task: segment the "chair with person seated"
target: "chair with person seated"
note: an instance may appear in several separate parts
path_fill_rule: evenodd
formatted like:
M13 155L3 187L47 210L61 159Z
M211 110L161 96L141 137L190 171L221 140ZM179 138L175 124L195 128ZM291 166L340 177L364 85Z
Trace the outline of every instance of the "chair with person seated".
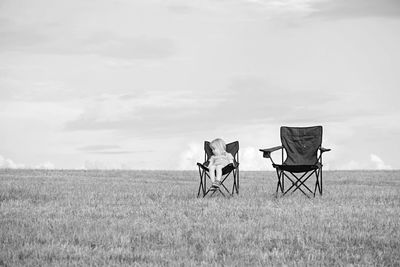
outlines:
M280 188L282 195L286 195L290 191L294 192L298 190L300 191L308 197L310 193L315 197L317 189L320 195L322 195L322 153L332 150L330 149L322 148L322 134L323 130L322 126L302 127L290 127L282 126L280 129L280 136L282 145L266 149L259 149L263 153L263 157L271 159L272 165L276 170L278 181L276 191L276 197ZM276 164L271 157L271 152L282 150L282 164ZM314 190L313 192L306 184L306 182L314 173L316 178ZM290 187L285 191L284 186L285 177L291 183ZM286 153L286 160L284 158Z
M226 145L226 152L231 153L234 159L234 163L230 163L222 169L222 177L220 186L217 188L211 186L207 188L207 180L210 179L209 172L209 160L213 154L212 149L209 141L204 141L204 149L205 153L204 158L204 163L196 163L199 169L200 181L197 197L202 193L203 197L207 196L211 192L210 196L212 196L217 192L221 193L224 197L226 193L231 196L235 194L233 193L239 194L239 142L237 141L230 143ZM232 189L231 193L228 189L224 184L228 177L233 176Z

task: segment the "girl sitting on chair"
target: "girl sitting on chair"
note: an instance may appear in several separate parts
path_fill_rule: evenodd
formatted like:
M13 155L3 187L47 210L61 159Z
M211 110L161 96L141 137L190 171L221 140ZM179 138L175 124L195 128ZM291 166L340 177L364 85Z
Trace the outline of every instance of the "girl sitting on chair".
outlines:
M208 164L210 178L212 182L212 188L217 189L221 184L222 173L222 169L226 166L231 163L234 163L234 159L232 155L226 151L226 146L225 142L221 139L217 138L210 143L210 147L212 150L213 154L214 155L210 157L209 162L209 166Z

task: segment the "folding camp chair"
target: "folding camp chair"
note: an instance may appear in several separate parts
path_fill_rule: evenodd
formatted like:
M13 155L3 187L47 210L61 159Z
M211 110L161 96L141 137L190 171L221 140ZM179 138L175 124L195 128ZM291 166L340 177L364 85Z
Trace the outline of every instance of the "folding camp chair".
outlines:
M229 195L233 195L234 193L239 194L239 153L238 155L239 147L239 142L237 141L230 143L226 145L226 152L231 153L234 159L234 164L231 163L222 169L222 174L221 183L220 187L216 189L212 187L207 188L207 179L210 179L208 166L209 164L209 160L213 154L212 150L210 146L210 142L206 141L204 143L204 148L205 154L204 159L204 163L196 163L199 169L200 181L197 197L202 193L204 197L211 192L210 196L214 195L217 192L221 193L224 196L226 196L224 192L225 192ZM231 193L224 184L229 176L233 176L232 190Z
M322 126L304 127L283 127L280 128L280 133L282 145L266 149L260 149L264 158L270 158L272 165L276 170L278 179L276 191L276 197L280 188L282 195L299 190L309 198L309 192L315 196L317 188L321 196L322 194L322 154L331 150L322 147ZM271 153L278 150L282 150L282 164L276 164L271 157ZM316 178L314 190L313 192L306 184L306 182L314 173ZM285 192L284 187L284 181L286 177L291 183L290 187ZM284 161L284 156L286 153L286 158Z

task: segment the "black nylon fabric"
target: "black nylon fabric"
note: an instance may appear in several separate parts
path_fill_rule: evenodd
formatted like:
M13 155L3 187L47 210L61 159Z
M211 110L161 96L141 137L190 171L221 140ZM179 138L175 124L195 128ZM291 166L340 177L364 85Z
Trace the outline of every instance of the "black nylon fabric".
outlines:
M226 151L232 154L235 159L237 152L238 154L239 148L239 142L237 141L230 143L226 145Z
M205 141L204 144L204 148L206 155L206 161L210 160L209 159L213 154L212 150L210 146L210 142L209 141Z
M322 143L322 126L304 127L290 127L282 126L280 130L281 132L281 141L283 146L287 153L287 157L283 164L284 165L315 165L317 162L317 152Z
M321 166L320 164L310 165L283 165L273 164L274 169L275 168L277 168L280 170L292 172L296 173L301 172L308 172L320 168Z

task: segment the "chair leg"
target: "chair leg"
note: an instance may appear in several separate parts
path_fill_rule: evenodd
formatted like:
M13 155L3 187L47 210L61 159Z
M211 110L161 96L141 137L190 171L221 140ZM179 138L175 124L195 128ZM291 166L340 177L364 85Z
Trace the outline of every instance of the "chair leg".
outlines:
M300 190L307 198L310 198L310 196L304 191L303 190L301 187L302 185L306 187L307 190L311 192L312 195L313 192L303 183L301 183L301 180L297 180L296 180L292 186L290 187L296 186L292 192L291 191L292 195L296 190ZM284 194L288 193L290 190L289 188ZM299 186L298 183L298 182L300 182ZM296 178L297 179L297 176Z
M239 169L235 170L235 174L236 180L235 178L236 182L236 187L235 185L236 189L236 194L239 195L239 170L237 170Z
M289 172L292 177L289 176L285 171L276 169L277 176L278 178L275 195L277 197L280 189L283 196L290 192L293 193L298 190L300 191L309 198L312 194L315 197L317 190L322 196L322 169L319 169L311 171L305 172L300 176L295 175L293 172ZM316 180L314 188L313 192L306 183L307 181L314 173L316 176ZM292 185L286 190L284 190L284 181L286 177Z
M319 168L317 172L316 170L316 183L314 191L314 197L316 194L318 188L319 195L323 196L322 195L323 190L322 181L322 168L320 168L320 170Z
M206 194L207 188L207 175L206 171L204 171L203 182L203 196L207 195Z
M225 197L229 196L233 196L235 192L239 195L239 174L238 170L233 169L229 172L224 174L226 176L222 176L221 183L219 188L215 189L211 187L207 189L207 180L211 178L210 177L207 171L203 171L201 174L202 179L200 182L201 187L199 187L199 188L198 197L200 193L200 188L204 189L203 190L203 198L209 195L210 197L214 195L216 191L218 191ZM233 176L233 180L232 191L231 191L226 187L224 183L227 178L229 178L230 174L231 175ZM226 195L224 192L222 191L226 191Z
M316 171L312 171L307 177L303 179L307 174L309 172L304 173L304 175L303 175L299 178L295 175L292 172L291 174L297 179L296 183L295 181L296 187L293 192L294 192L298 189L299 189L299 191L301 186L305 187L308 191L309 192L312 194L313 192L305 183L312 175Z
M202 188L201 188L202 186L202 182L200 182L200 185L198 189L197 199L200 195L200 192L202 192Z
M223 197L227 197L225 195L220 188L218 189L219 191L223 196ZM214 194L216 190L217 191L216 189L214 192Z
M240 180L240 173L239 169L236 170L237 176L237 183L236 188L236 192L239 196L239 192Z
M307 193L302 190L301 186L305 187L312 195L313 193L313 192L305 183L313 173L310 173L303 181L303 178L309 173L307 172L303 173L303 175L299 178L294 174L292 172L288 172L295 178L295 181L290 178L285 172L283 172L283 176L288 178L292 183L292 185L282 194L284 195L288 193L293 188L294 188L292 192L293 194L296 190L300 190L304 195L306 195L309 199L310 197Z
M275 196L276 198L278 195L278 191L280 188L282 192L281 181L281 176L282 172L281 172L277 169L276 168L277 178L278 179L277 184Z
M228 194L230 194L229 190L227 188L224 184L221 184L220 187L221 188L225 189ZM221 189L220 188L220 190L221 190Z
M203 198L205 198L210 191L211 190L208 190L204 193Z
M199 166L200 185L199 183L199 185L197 197L201 196L200 195L200 192L203 192L204 195L203 180L203 174Z
M319 190L320 194L321 196L322 194L322 189L323 191L322 187L323 189L322 184L322 168L321 166L320 173L320 192Z
M276 193L275 194L277 198L278 195L278 191L280 183L280 178L278 170L276 170L277 174L277 178L278 180L276 189Z
M217 190L211 190L211 187L207 189L205 188L207 187L204 187L204 191L203 198L204 198L211 192L213 193L209 196L212 196L215 192ZM205 181L207 177L205 175Z
M320 189L319 181L319 177L318 172L315 172L316 177L316 181L314 189L314 193L313 194L315 198L317 188L319 190L320 190L319 187Z
M207 191L207 178L209 178L209 177L206 171L203 171L203 177L202 175L203 183L203 197L204 197L208 194L210 190L208 189Z
M236 194L239 194L238 183L239 185L239 172L236 170L234 170L234 176L235 186L235 190Z
M231 195L233 195L235 191L237 186L236 179L236 173L234 169L233 171L233 184L232 188Z

